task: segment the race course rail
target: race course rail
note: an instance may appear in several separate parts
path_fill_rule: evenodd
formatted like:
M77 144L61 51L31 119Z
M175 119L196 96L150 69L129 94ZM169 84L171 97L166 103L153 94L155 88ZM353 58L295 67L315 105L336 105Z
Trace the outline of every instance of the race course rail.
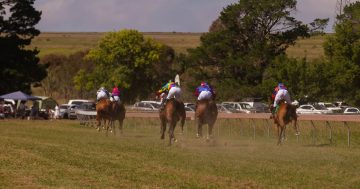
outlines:
M344 115L336 114L332 115L314 114L300 114L298 118L299 121L332 121L355 122L360 122L360 115ZM234 119L269 119L270 115L270 113L256 113L252 114L238 113L219 113L217 118ZM126 112L126 117L131 118L159 118L159 113L157 112L153 112L145 111L141 112L133 111L128 111L130 112ZM96 115L96 111L92 111L76 110L76 114L81 115L95 117ZM186 114L188 119L194 119L195 114L192 112L187 112Z

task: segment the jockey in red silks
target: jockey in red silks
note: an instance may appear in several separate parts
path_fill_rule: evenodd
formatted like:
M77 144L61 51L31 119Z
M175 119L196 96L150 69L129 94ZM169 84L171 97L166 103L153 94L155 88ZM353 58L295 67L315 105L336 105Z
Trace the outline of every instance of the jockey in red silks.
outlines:
M279 102L284 99L287 104L291 104L292 103L291 100L289 93L286 87L283 83L279 83L275 88L272 94L271 99L273 100L272 113L274 115L276 113L279 106Z
M158 96L162 97L161 102L161 109L163 109L165 104L166 104L167 100L172 98L179 99L180 99L181 94L181 90L177 83L173 82L171 80L167 83L157 92ZM164 98L165 96L167 97L165 98ZM167 96L165 95L167 94Z
M117 86L115 86L112 91L112 97L113 101L120 102L120 92Z
M196 96L198 101L202 100L206 100L215 99L216 94L212 87L208 83L204 82L203 83L202 81L200 86L196 88L194 95Z

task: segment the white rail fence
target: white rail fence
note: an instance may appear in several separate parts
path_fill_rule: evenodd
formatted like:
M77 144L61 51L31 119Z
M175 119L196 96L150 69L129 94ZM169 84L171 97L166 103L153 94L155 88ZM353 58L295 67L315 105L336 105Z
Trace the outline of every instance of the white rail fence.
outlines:
M304 122L309 122L311 126L311 132L312 144L316 145L317 139L317 131L319 126L324 126L319 124L323 123L328 131L328 139L330 143L333 143L334 134L334 126L331 124L334 122L342 124L342 128L346 129L347 139L347 146L351 146L351 128L348 123L360 123L360 115L299 115L298 119L298 123L301 124ZM229 120L238 119L239 121L244 120L248 120L252 128L252 138L255 139L257 132L256 125L257 127L257 120L262 120L267 124L261 124L266 127L267 136L270 136L271 130L273 123L270 118L269 120L270 114L266 113L249 114L237 113L229 114L223 113L219 113L218 119L231 119ZM77 118L80 122L81 125L94 126L96 121L96 112L92 111L76 110ZM139 118L158 119L159 117L158 112L126 112L126 118ZM194 120L194 113L187 112L187 119ZM299 136L297 136L297 141L299 141ZM230 131L231 133L231 126Z

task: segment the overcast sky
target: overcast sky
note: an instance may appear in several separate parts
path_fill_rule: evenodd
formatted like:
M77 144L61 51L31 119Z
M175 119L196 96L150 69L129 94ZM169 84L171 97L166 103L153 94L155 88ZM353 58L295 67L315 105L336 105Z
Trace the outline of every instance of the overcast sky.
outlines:
M219 15L222 9L226 6L238 0L35 0L35 7L42 12L42 18L37 28L44 32L99 32L112 31L126 28L129 29L135 29L144 32L206 32L211 24ZM335 15L336 0L298 0L297 11L295 17L307 24L316 18L330 18L330 23L326 32L331 32L333 22Z

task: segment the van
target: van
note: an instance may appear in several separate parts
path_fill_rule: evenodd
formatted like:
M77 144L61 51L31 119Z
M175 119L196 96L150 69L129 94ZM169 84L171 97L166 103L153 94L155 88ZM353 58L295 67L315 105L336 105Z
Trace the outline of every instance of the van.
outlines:
M85 102L93 102L91 100L79 99L72 99L68 101L68 104L69 106L74 104L79 105L80 105Z

